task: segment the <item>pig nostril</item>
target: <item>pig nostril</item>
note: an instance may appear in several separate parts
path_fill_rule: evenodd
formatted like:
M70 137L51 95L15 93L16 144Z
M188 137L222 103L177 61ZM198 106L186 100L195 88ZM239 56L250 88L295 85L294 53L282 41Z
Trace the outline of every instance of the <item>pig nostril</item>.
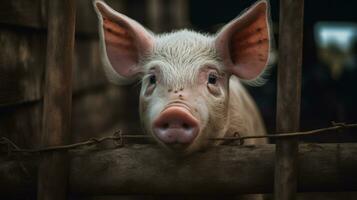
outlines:
M164 129L168 129L169 128L169 124L168 123L164 123L166 124L163 124L162 128Z
M188 124L184 123L183 122L182 127L187 130L191 128Z

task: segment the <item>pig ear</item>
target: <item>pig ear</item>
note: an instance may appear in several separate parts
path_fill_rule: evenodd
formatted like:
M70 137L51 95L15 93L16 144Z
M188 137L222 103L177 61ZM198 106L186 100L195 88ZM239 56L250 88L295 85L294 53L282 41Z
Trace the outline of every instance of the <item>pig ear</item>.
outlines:
M257 78L263 71L268 62L270 47L269 29L268 6L267 2L264 0L258 2L242 15L225 26L218 34L215 41L216 48L223 61L223 62L227 69L229 71L241 79L250 80Z
M106 73L109 79L114 82L120 84L127 84L131 83L137 79L142 70L140 66L140 59L151 51L153 46L153 35L149 33L146 29L137 22L124 15L117 12L112 9L102 1L95 1L94 6L99 19L99 31L101 50L101 55L105 68Z

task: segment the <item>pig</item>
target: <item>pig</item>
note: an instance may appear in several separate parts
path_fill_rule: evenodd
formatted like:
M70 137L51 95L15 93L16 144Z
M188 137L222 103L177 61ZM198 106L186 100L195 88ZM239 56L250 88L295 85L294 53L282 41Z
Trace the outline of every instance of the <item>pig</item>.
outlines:
M164 147L175 152L189 154L213 145L218 145L219 141L210 140L210 138L233 136L237 133L241 136L265 134L265 129L262 119L255 103L242 84L242 82L254 84L261 80L269 60L270 44L270 32L269 7L266 0L261 0L256 3L237 18L232 20L214 35L204 34L185 29L169 33L155 34L150 31L134 20L117 12L101 1L94 1L95 9L99 19L99 32L101 57L107 77L113 82L120 85L130 84L141 81L141 88L139 104L140 118L144 131L152 135L155 140ZM267 142L263 139L246 141L246 144L263 144Z

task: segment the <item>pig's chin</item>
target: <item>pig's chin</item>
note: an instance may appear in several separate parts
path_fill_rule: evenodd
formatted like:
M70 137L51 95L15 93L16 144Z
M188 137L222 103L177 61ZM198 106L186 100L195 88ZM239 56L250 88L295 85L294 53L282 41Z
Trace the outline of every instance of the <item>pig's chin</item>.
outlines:
M202 142L206 140L202 137L201 131L200 133L199 131L198 135L193 142L189 143L182 143L176 142L168 144L163 142L151 131L150 131L152 136L153 136L157 143L165 149L163 150L165 150L171 153L176 154L179 156L185 156L193 154L193 153L205 150L209 145L208 143Z

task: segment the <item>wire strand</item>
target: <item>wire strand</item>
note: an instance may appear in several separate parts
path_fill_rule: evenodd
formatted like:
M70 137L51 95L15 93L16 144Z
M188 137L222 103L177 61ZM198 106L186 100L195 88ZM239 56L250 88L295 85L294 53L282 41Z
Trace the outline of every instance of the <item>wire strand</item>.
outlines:
M81 142L66 145L62 145L52 146L34 149L21 148L8 138L4 137L0 137L0 146L6 146L6 152L9 154L13 152L16 153L37 153L57 151L66 151L76 149L81 147L88 146L96 145L105 141L113 141L117 147L124 147L124 139L152 139L152 137L148 135L135 135L129 134L125 135L120 132L122 131L116 131L113 135L99 138L92 138L88 140ZM287 133L269 134L265 134L250 136L240 136L238 132L236 135L235 133L233 137L223 137L209 138L209 140L234 141L238 141L242 144L244 144L244 141L249 139L272 138L282 138L304 136L321 134L325 133L329 131L346 129L347 128L356 128L357 124L352 124L340 123L332 122L332 126L324 128L317 129L306 131L293 132Z

